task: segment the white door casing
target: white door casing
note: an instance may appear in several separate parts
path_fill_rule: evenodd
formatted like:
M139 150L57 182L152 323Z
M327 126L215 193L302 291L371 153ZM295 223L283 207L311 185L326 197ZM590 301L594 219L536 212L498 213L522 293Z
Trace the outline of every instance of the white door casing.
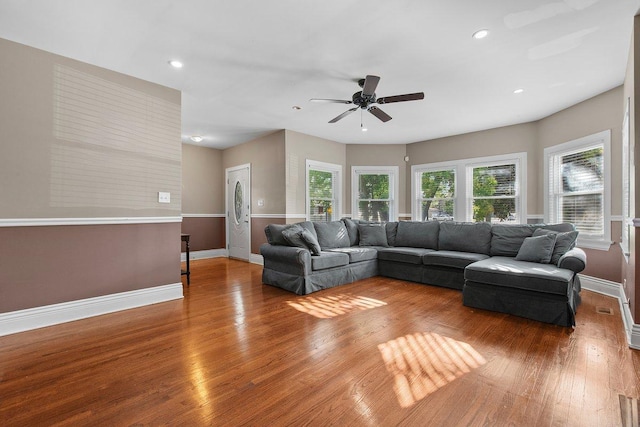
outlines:
M226 225L226 234L229 257L245 260L249 262L251 251L251 213L250 182L250 164L245 164L226 169L226 210L227 216Z

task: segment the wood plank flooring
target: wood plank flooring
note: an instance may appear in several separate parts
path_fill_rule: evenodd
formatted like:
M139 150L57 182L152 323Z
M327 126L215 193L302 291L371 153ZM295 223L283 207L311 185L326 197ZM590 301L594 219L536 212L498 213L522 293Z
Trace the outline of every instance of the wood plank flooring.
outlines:
M300 297L261 283L261 266L221 258L191 262L191 287L185 287L184 299L78 321L0 338L0 426L127 426L131 425L372 426L619 426L633 418L633 405L640 396L640 352L627 347L617 300L583 290L575 329L549 325L507 315L463 307L461 292L378 277ZM597 314L596 307L611 307L613 315Z

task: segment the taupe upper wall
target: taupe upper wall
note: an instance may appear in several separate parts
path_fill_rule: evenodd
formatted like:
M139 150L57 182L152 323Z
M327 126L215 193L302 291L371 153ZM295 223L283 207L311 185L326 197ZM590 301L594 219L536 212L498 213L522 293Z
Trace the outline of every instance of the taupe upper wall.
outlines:
M622 215L622 201L621 197L622 185L621 167L622 163L622 125L624 114L624 90L623 85L615 88L545 118L537 122L538 127L539 169L536 185L543 190L544 148L556 145L610 129L611 134L611 215ZM538 194L537 204L540 208L538 212L543 212L544 202L544 191L540 190Z
M423 164L523 152L527 152L527 209L529 213L537 214L542 212L542 207L537 207L537 176L539 172L539 164L537 142L537 126L535 122L516 125L420 142L407 145L406 150L409 160L406 178L407 198L405 208L407 212L411 212L411 166Z
M224 194L224 179L223 154L221 150L187 144L182 144L183 167L182 172L182 214L224 214L225 207Z
M265 136L234 147L223 150L223 169L221 173L223 177L227 168L249 163L251 167L251 198L252 214L256 215L265 214L284 214L286 205L285 200L285 131L281 130ZM258 206L257 200L264 200L264 206ZM224 188L224 178L222 178L223 186Z
M341 216L350 211L350 204L347 204L345 182L344 176L347 172L346 167L346 145L317 137L286 130L286 174L287 178L286 187L286 213L288 218L305 218L306 214L306 159L340 165L343 172L343 180Z
M181 123L181 95L179 91L5 40L0 39L0 91L2 98L0 105L0 183L0 218L64 218L178 216L181 211L180 177L181 161L180 127ZM159 191L171 192L171 204L158 204Z

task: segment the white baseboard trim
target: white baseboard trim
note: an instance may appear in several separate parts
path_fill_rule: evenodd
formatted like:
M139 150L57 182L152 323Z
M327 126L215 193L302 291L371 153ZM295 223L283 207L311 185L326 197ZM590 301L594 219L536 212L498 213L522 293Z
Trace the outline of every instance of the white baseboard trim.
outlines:
M175 283L166 285L119 293L50 305L0 314L0 336L31 330L119 311L172 300L183 298L183 290L182 283Z
M264 265L263 256L259 254L255 254L251 253L250 256L250 260L249 258L250 263L252 263L260 265Z
M635 324L630 309L624 289L620 283L610 281L590 276L579 274L580 280L583 289L595 292L618 299L622 318L628 341L629 347L640 350L640 324Z
M212 250L190 251L190 260L205 259L221 257L228 257L228 253L227 249L210 249ZM181 262L186 261L186 253L182 251L181 256Z

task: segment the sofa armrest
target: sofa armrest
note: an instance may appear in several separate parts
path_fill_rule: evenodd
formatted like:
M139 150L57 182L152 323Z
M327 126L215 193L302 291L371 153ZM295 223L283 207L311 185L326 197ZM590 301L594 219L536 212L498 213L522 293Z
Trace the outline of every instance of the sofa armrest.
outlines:
M260 252L263 257L264 263L264 267L280 271L284 268L292 273L305 275L310 274L312 270L311 265L311 255L308 249L297 247L274 245L267 243L261 245Z
M559 260L557 264L559 268L563 268L571 270L577 273L581 272L586 268L587 262L586 257L586 253L581 249L576 247L570 250L563 255Z

